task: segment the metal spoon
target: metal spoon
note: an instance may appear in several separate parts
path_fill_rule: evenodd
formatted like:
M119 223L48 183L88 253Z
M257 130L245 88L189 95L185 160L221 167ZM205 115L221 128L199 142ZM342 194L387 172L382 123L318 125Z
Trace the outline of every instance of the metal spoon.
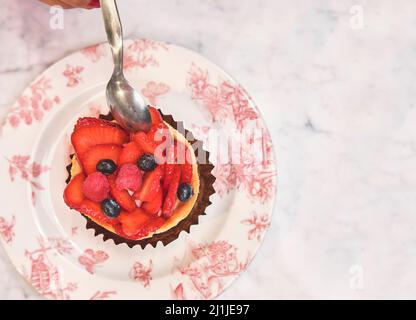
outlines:
M114 70L106 88L106 92L107 102L116 121L126 129L130 131L148 131L151 126L151 119L147 104L145 100L128 82L125 78L123 72L123 42L122 27L115 0L100 0L106 32L112 52L114 64Z

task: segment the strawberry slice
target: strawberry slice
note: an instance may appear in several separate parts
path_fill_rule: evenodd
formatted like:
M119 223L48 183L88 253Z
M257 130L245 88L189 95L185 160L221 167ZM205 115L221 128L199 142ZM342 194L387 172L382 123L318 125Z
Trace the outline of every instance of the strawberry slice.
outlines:
M148 202L144 202L142 205L142 208L147 212L151 214L156 215L159 211L161 208L163 200L163 190L160 186L159 188L156 195L153 200Z
M156 108L149 106L148 109L150 113L152 122L152 125L156 125L162 122L164 122L163 121L162 117L160 113Z
M177 149L176 144L174 144L167 149L167 153L165 167L164 177L163 186L164 190L168 190L169 186L174 170L174 169L177 165L176 163L176 159Z
M187 163L180 165L182 166L181 183L186 183L191 184L192 180L193 170L192 164Z
M84 153L92 147L96 145L103 144L118 144L120 145L126 142L128 138L128 136L124 130L108 121L100 120L100 124L83 125L79 125L77 129L72 133L71 138L72 145L73 145L77 155L81 158Z
M130 212L131 211L135 210L137 207L135 201L130 195L127 190L121 190L116 187L115 178L114 176L109 176L108 178L110 185L110 191L111 195L118 204L125 210Z
M119 158L119 164L120 166L127 163L131 163L136 164L137 161L144 152L141 148L136 142L133 141L126 144L124 144Z
M78 131L77 130L85 127L98 126L111 126L119 128L121 128L117 123L106 120L101 119L92 117L84 117L78 119L76 124L74 128L74 131Z
M181 166L177 165L178 166L175 166L169 186L163 205L162 209L162 213L164 217L168 218L172 215L175 203L177 196L177 191L179 184L181 176Z
M155 142L159 145L161 143L165 141L167 136L171 137L170 131L165 123L161 122L156 125L153 125L147 134L146 134L148 139Z
M145 153L147 153L154 154L155 150L158 145L156 142L148 138L148 137L145 132L140 131L136 133L134 133L132 138L142 149Z
M154 232L164 225L163 224L167 221L162 217L156 217L158 218L152 217L146 224L144 228L146 235L147 235L152 232Z
M84 199L84 195L82 190L85 177L83 173L79 173L74 177L72 179L66 187L64 191L64 200L67 205L71 208L78 208L81 204Z
M133 212L123 212L119 215L118 219L120 223L120 226L117 231L126 237L131 239L135 239L143 237L149 233L143 228L147 225L145 224L150 221L150 217L144 210L140 208L136 208Z
M185 163L182 164L181 167L182 165L181 183L186 183L190 184L192 182L193 170L192 159L191 152L189 148L186 149Z
M163 176L163 171L161 166L157 166L154 170L145 174L143 183L142 188L134 193L133 197L138 200L145 202L151 201L155 198L161 187L160 181Z
M112 219L105 215L106 214L102 211L100 203L95 202L88 199L84 199L81 204L77 209L80 212L85 215L86 215L95 221L99 223L103 223L112 225L116 225L117 219Z
M83 168L87 175L97 171L96 166L100 160L109 159L113 161L118 165L118 160L122 150L121 146L117 144L99 144L101 145L96 145L92 147L84 153L82 154L81 161Z

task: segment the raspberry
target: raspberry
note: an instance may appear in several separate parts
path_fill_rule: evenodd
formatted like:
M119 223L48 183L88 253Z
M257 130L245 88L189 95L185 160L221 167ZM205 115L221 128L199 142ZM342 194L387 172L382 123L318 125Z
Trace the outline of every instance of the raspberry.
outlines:
M84 182L83 187L83 192L86 198L96 202L100 202L108 197L110 190L110 186L106 176L100 172L95 172L87 176Z
M142 174L138 167L134 164L125 164L120 167L116 180L116 187L120 190L128 189L129 190L134 192L136 191L141 187L142 183Z

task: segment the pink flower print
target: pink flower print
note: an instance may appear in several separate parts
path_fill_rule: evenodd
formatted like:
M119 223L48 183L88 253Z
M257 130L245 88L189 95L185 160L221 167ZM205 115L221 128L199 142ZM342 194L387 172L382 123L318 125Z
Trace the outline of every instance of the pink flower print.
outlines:
M153 263L151 259L150 259L148 267L139 262L135 262L130 272L130 277L134 280L140 282L145 288L149 286L152 279L151 273L153 268Z
M144 39L139 39L132 42L127 48L124 58L124 66L125 70L137 67L138 68L145 68L151 66L158 66L158 62L153 54L154 51L163 50L168 50L168 48L165 44L161 42Z
M107 253L103 251L99 250L95 251L92 249L87 249L83 252L85 253L79 257L79 263L85 267L85 268L90 274L94 274L94 267L97 265L102 264L106 261L107 261L109 257Z
M14 231L15 221L16 223L15 215L13 215L11 220L9 223L4 217L0 217L0 235L3 240L7 243L9 244L12 242L14 235Z
M55 105L60 103L60 100L58 96L48 97L47 93L52 87L49 79L43 76L36 80L22 96L20 96L15 104L11 109L7 117L7 123L9 123L12 128L18 128L23 123L30 126L34 121L39 122L43 119L45 114L41 110L41 106L45 112L49 110Z
M51 109L53 105L53 101L49 100L50 99L45 99L42 104L43 109L46 111L50 110Z
M63 74L67 79L67 87L75 87L80 83L82 79L80 75L84 69L84 67L82 66L72 66L67 64Z
M8 170L10 179L12 182L15 181L17 175L20 174L20 178L30 183L33 188L39 190L44 190L43 186L35 180L42 174L50 169L35 162L30 163L30 157L21 155L14 155L11 159L7 159L9 163L9 168ZM34 189L32 195L32 201L35 205L36 198L36 194Z
M183 300L187 299L185 297L183 285L181 282L180 284L175 287L177 288L171 288L171 294L173 299L179 300Z
M111 298L111 296L117 294L117 291L113 290L111 291L98 291L89 299L92 300L102 300Z
M170 87L166 84L161 82L157 83L153 81L151 81L146 84L146 87L141 90L142 94L148 99L149 103L153 105L157 105L157 98L167 93L170 89Z
M224 279L229 276L237 275L246 269L250 257L247 257L246 262L241 262L237 255L238 248L226 241L218 241L205 244L200 244L196 246L190 246L189 250L192 257L189 264L178 267L179 272L184 276L186 281L176 287L173 293L178 297L183 296L184 289L183 284L186 282L188 287L199 295L200 298L206 299L210 299L214 298L223 291L224 285Z
M17 128L19 125L20 124L20 120L18 116L16 115L11 115L8 120L10 124L13 128Z
M63 254L71 252L72 248L66 239L58 238L49 238L47 239L39 238L39 247L33 251L25 250L25 255L28 259L30 264L29 273L23 266L22 271L24 276L31 285L41 294L50 299L63 300L70 299L70 293L78 289L78 285L74 282L70 282L65 285L62 280L62 276L58 267L51 262L50 255L53 254Z
M247 98L247 95L239 85L235 85L227 81L222 81L217 85L211 82L210 81L208 71L201 69L192 63L190 70L188 72L188 85L191 91L191 98L194 100L199 100L201 103L210 113L214 122L223 122L227 120L232 120L235 124L237 129L241 130L247 121L254 120L258 118L256 111L251 107Z
M269 226L270 224L269 216L266 214L259 215L255 212L253 212L251 217L247 219L242 220L241 223L243 224L251 227L248 232L248 239L251 240L256 239L260 241L262 235Z
M95 63L99 61L102 57L106 56L106 51L104 46L100 44L98 44L83 49L82 48L81 53L93 63Z

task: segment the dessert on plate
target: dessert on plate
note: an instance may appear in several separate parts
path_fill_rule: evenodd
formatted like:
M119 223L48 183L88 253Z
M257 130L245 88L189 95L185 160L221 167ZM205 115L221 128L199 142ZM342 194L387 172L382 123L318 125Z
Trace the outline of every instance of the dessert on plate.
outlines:
M185 230L189 232L190 226L197 223L199 215L205 214L205 209L210 203L209 198L214 192L212 185L215 179L210 173L213 167L211 164L198 164L196 157L199 151L194 151L192 144L198 141L186 130L184 135L178 130L178 124L171 116L163 115L155 107L149 107L152 120L152 128L147 132L128 132L114 121L111 114L97 118L85 117L78 119L71 135L71 142L75 152L71 157L71 162L67 168L69 175L63 196L66 204L83 215L87 220L87 228L95 229L95 235L104 234L104 240L113 239L116 244L125 243L129 246L140 245L144 248L148 244L155 245L160 241L165 245L176 239L181 231Z

